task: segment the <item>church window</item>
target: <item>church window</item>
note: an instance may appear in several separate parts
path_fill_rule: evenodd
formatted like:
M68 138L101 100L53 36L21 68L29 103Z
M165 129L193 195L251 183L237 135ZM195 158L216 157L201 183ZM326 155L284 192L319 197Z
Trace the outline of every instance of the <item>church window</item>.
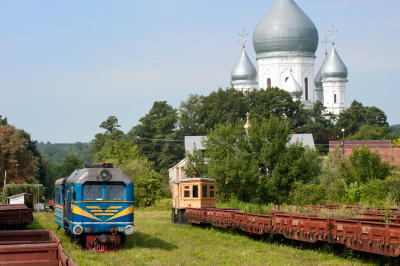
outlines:
M304 82L305 86L304 84L305 90L305 100L309 100L308 93L308 78L306 78L305 77Z
M267 80L267 88L271 88L271 80L269 77Z
M334 95L334 102L336 105L337 102L337 98L335 93Z
M285 79L285 83L287 81L289 77L286 77Z

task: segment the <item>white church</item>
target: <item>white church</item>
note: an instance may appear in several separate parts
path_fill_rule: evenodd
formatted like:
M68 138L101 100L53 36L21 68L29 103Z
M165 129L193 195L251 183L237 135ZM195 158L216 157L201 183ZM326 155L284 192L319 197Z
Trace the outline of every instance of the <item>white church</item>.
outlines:
M294 100L300 100L306 108L312 108L314 103L314 85L318 101L322 102L329 112L338 114L345 109L345 92L348 72L346 67L336 51L333 37L332 42L333 46L329 54L326 52L326 58L318 72L315 76L314 73L315 54L319 41L318 32L314 24L310 19L293 0L278 0L275 4L259 23L253 33L253 46L257 56L258 72L247 55L243 44L240 58L233 69L231 75L231 84L235 89L243 91L260 88L278 87L290 93Z

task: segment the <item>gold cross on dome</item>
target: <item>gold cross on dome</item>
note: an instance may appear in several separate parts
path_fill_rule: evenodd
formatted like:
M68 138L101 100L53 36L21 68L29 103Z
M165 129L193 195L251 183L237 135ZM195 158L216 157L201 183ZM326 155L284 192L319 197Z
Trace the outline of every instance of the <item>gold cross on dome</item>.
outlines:
M241 42L242 49L243 48L245 48L245 44L247 41L246 36L249 34L245 32L245 28L243 28L242 31L242 33L239 33L239 36L241 36L241 40L237 41L240 42Z
M336 28L334 26L333 24L331 30L327 31L332 33L332 38L331 36L332 41L332 45L336 44L334 42L335 37L335 33L339 31L334 29Z

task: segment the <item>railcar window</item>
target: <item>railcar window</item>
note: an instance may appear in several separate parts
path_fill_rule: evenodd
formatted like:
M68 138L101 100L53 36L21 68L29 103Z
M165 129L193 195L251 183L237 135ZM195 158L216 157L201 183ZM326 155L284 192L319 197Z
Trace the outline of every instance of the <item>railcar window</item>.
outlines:
M203 185L202 188L202 195L203 197L207 197L207 185Z
M197 198L199 197L198 193L199 195L198 190L198 186L197 185L193 185L193 198Z
M125 200L125 186L122 184L106 184L106 199L109 200Z
M210 186L209 189L210 189L209 193L209 197L213 198L215 195L214 186Z
M83 195L85 200L102 200L103 198L103 190L102 192L103 185L101 184L85 184L84 187L83 191Z
M189 186L184 186L184 197L190 197L190 193Z

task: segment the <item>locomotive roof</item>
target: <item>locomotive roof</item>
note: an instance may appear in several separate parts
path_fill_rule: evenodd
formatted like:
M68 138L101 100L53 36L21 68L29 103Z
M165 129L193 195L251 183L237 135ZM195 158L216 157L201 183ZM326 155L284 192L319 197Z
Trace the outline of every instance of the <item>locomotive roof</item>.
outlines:
M216 182L216 180L215 179L203 178L185 178L181 179L178 179L170 182L173 183L189 182L192 181L207 181Z
M66 181L68 177L66 177L64 178L58 179L55 183L55 185L61 185L65 184L65 180Z
M65 184L74 183L83 183L92 181L93 182L123 182L127 184L132 183L133 183L132 179L121 169L117 168L83 168L81 169L75 170L66 180ZM104 169L106 169L110 172L111 176L108 180L103 181L98 178L100 171Z

